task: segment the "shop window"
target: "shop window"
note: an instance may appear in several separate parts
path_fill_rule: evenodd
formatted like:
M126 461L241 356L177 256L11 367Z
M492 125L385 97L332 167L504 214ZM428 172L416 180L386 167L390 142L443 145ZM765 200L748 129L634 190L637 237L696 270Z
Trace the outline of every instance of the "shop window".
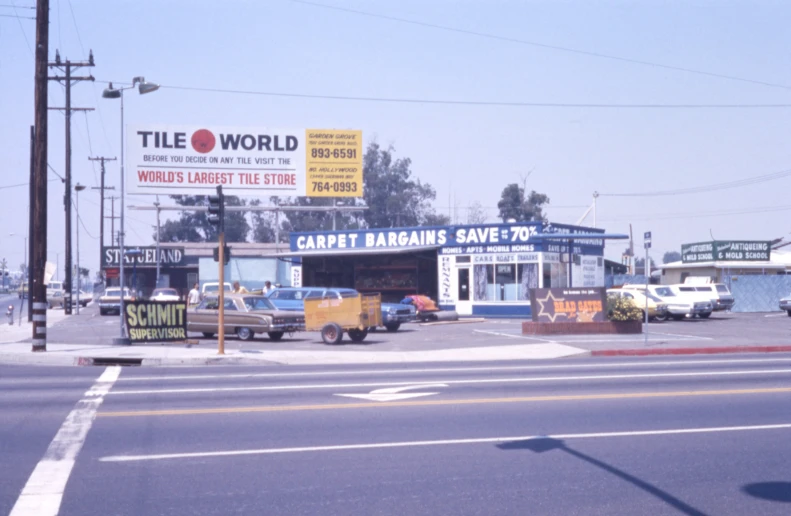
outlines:
M530 289L539 287L539 269L537 263L521 263L517 265L517 273L518 283L517 300L521 301L530 299Z
M491 298L487 297L488 292L487 289L487 285L491 282L488 277L492 270L491 266L483 265L474 265L473 269L474 287L474 301L482 301L491 300Z

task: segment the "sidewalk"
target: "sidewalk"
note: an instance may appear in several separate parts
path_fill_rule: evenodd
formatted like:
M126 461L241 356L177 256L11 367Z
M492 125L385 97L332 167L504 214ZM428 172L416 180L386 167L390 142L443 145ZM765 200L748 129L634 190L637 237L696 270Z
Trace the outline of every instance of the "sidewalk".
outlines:
M528 344L417 351L341 351L330 348L313 351L290 350L226 349L226 355L218 355L216 348L187 346L119 346L60 344L47 343L47 352L32 353L30 343L0 344L0 364L48 365L59 366L119 363L129 365L162 366L241 365L317 365L372 364L447 362L471 362L513 360L532 360L558 358L587 353L584 349L558 344Z
M0 324L0 344L19 342L24 340L28 340L32 338L32 323L27 321L27 315L23 313L21 324L19 322L19 314L15 314L15 321L13 326L7 324L7 320L4 315L2 320L4 324ZM47 329L63 320L67 317L63 310L47 310Z

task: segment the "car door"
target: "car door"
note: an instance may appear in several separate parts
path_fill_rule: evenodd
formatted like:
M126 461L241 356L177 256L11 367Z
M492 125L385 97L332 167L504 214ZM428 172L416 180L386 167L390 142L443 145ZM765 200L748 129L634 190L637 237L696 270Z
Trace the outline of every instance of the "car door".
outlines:
M207 332L216 333L218 328L218 299L215 297L207 297L200 302L196 307L189 310L187 318L187 330L194 332Z

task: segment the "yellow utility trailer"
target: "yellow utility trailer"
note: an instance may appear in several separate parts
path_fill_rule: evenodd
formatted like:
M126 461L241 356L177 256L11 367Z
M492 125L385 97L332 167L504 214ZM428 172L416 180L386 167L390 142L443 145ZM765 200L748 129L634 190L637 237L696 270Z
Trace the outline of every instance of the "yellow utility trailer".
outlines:
M323 341L327 344L340 344L345 330L353 342L362 342L368 334L368 328L382 325L381 316L381 294L363 294L357 292L356 296L340 295L336 297L330 297L326 295L320 299L305 299L304 304L306 331L320 331Z

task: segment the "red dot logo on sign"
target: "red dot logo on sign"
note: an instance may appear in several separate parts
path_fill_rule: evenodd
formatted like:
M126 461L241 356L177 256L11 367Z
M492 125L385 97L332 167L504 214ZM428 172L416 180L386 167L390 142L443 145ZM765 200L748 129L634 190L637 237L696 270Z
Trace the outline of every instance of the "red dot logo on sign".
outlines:
M216 141L215 137L212 132L206 129L201 129L192 134L191 143L194 150L200 153L208 153L215 147Z

